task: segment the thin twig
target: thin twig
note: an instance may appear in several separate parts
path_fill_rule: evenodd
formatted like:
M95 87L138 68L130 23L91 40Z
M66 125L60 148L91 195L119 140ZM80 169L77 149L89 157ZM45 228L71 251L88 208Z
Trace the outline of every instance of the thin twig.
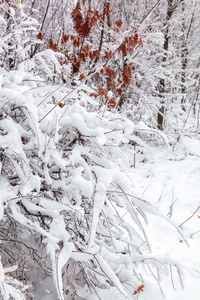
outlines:
M197 212L200 208L200 205L191 216L178 226L180 227L183 226L186 222L190 220Z
M163 296L164 298L164 293L161 286L159 281L153 272L148 264L147 265L147 266L152 275L155 279L160 289L161 293Z
M141 25L144 21L154 9L159 3L161 0L158 0L156 4L151 8L141 21L140 24Z
M184 286L180 272L180 271L177 265L174 266L176 267L179 278L181 287L182 287L183 290Z

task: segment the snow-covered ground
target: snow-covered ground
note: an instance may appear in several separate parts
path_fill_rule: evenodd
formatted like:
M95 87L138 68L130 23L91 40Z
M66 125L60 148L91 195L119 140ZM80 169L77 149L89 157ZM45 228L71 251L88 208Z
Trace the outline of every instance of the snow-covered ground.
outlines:
M200 142L196 140L190 140L186 137L182 146L182 152L177 161L169 157L168 150L156 148L152 150L154 154L154 158L151 162L147 162L143 164L137 164L137 155L136 158L136 169L131 170L133 181L135 188L135 195L149 201L163 213L163 215L168 216L176 226L180 227L185 238L187 238L188 246L182 239L174 227L162 218L153 215L149 215L146 231L152 251L153 255L158 261L157 268L163 268L163 274L166 271L163 263L159 261L159 257L167 257L169 261L174 261L178 266L182 267L182 271L179 275L176 267L172 267L167 278L161 278L160 287L156 280L157 274L156 267L146 271L148 275L144 280L144 289L137 295L136 299L145 300L155 300L159 299L176 300L186 300L191 299L196 300L200 299L200 195ZM107 295L102 299L126 299L119 295L118 297L114 295L110 297ZM163 290L164 296L160 293L160 288Z
M138 179L136 185L136 189L147 199L157 206L164 214L169 216L178 227L193 214L200 205L200 157L187 155L187 157L178 161L170 160L165 158L162 151L156 151L155 158L155 163L140 166L137 172ZM180 282L177 277L177 270L172 269L171 282L161 282L161 288L163 285L165 298L169 300L186 300L190 299L199 300L200 284L200 257L199 253L200 245L200 209L195 215L181 226L184 235L187 239L189 246L187 246L177 234L176 230L164 220L155 216L151 216L147 228L147 233L150 243L153 247L152 251L159 256L166 255L171 259L189 269L182 274L184 290L182 288ZM140 299L145 300L162 299L157 294L154 282L149 283L150 288L146 289L140 296ZM197 277L195 279L195 272Z

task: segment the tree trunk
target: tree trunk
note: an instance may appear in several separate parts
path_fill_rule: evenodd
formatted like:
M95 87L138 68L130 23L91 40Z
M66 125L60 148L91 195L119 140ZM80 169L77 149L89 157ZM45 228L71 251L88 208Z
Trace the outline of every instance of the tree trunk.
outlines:
M186 82L186 77L187 59L188 52L187 45L187 37L185 31L185 23L184 16L183 14L182 27L182 35L181 60L182 73L181 74L181 90L182 98L181 100L182 108L185 112L185 105L184 107L185 101L186 88L185 84ZM184 1L182 1L182 12L184 15L185 10ZM191 21L192 23L193 15L192 17ZM189 35L189 32L188 33Z
M159 111L157 115L157 125L158 129L163 130L164 124L165 105L165 101L166 85L165 79L161 78L159 83L159 87L158 91L159 91L160 102L161 106L160 105ZM163 64L166 62L167 58L167 52L169 48L169 44L168 25L167 27L164 36L164 43L163 48L165 52L163 56L162 62ZM169 22L171 18L174 11L174 10L172 7L172 0L168 0L167 12L166 17L166 22Z
M14 50L14 45L11 41L11 38L10 41L8 43L8 64L9 70L10 70L14 69L15 63L15 58L14 60L15 55ZM11 26L12 22L13 22L12 17L10 13L10 1L7 0L6 3L6 4L8 8L7 10L6 8L6 13L7 25L6 32L8 32L8 34L11 30Z

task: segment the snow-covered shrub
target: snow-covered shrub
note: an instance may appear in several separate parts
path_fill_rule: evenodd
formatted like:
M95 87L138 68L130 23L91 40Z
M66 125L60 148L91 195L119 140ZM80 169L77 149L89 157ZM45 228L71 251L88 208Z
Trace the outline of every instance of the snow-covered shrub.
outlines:
M4 67L6 69L16 69L21 62L28 61L32 53L33 47L36 42L42 42L36 38L39 25L38 21L29 13L26 12L26 8L29 4L21 4L20 1L11 1L7 2L2 1L0 4L0 67Z
M97 295L101 289L107 290L114 285L127 299L134 299L145 286L145 280L141 272L141 267L155 266L159 272L168 274L165 267L177 264L164 257L157 257L152 254L145 230L148 213L167 219L147 201L134 195L134 177L130 169L134 155L134 141L143 146L142 140L134 133L141 128L118 112L99 105L89 94L93 92L84 82L72 90L62 86L48 86L41 78L22 71L4 72L0 76L0 166L1 178L0 211L1 267L10 265L11 271L5 277L1 274L1 293L6 300L9 294L15 299L24 299L21 291L28 297L35 297L38 291L36 284L38 273L41 282L45 286L45 279L52 275L59 299L72 299L72 295L86 299L91 295ZM179 229L175 228L179 236L184 239ZM32 282L32 290L25 291Z

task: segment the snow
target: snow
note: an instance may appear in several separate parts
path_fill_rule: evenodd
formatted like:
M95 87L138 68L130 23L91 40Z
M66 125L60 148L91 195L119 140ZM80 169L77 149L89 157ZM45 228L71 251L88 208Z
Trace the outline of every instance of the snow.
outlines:
M167 151L156 151L155 155L156 159L154 163L141 165L134 172L137 176L135 183L136 194L142 196L151 201L152 204L156 205L162 213L169 216L178 227L184 221L188 219L200 204L199 199L200 192L199 188L200 170L198 166L200 162L200 158L189 155L181 161L169 161L166 157ZM183 278L184 284L183 290L177 277L177 272L173 267L173 278L176 291L174 291L171 283L164 280L161 284L164 289L165 299L169 300L180 299L185 300L191 298L196 300L199 296L199 289L200 261L198 251L200 244L198 233L196 240L193 234L198 231L199 226L198 211L196 215L182 226L184 236L186 236L189 247L185 244L175 230L162 219L151 215L148 216L148 224L146 231L152 250L152 253L156 253L160 256L164 255L175 262L179 262L185 270ZM162 299L161 294L159 297L154 289L155 283L152 283L150 290L145 288L143 293L139 295L139 300L154 299ZM186 147L190 148L189 142ZM192 269L194 273L188 272ZM171 215L168 214L171 209ZM150 285L147 282L147 287ZM172 204L173 208L170 208Z
M123 288L123 287L118 278L106 262L99 254L96 254L95 257L102 270L108 277L108 278L112 280L112 281L115 285L118 290L119 288L119 290L122 294L123 295L128 299L128 297L126 293Z
M5 20L1 15L0 18L0 24L2 24L6 25L7 24Z
M56 53L50 49L47 49L41 52L36 54L34 58L34 59L39 61L43 66L46 72L51 76L52 74L50 67L48 65L47 61L49 61L54 64L54 65L58 72L59 70L60 72L60 66L57 59L56 60L56 56L64 56L60 53Z
M181 136L180 141L180 143L185 151L186 152L191 155L194 155L200 157L200 140L195 139L190 137L185 136Z

